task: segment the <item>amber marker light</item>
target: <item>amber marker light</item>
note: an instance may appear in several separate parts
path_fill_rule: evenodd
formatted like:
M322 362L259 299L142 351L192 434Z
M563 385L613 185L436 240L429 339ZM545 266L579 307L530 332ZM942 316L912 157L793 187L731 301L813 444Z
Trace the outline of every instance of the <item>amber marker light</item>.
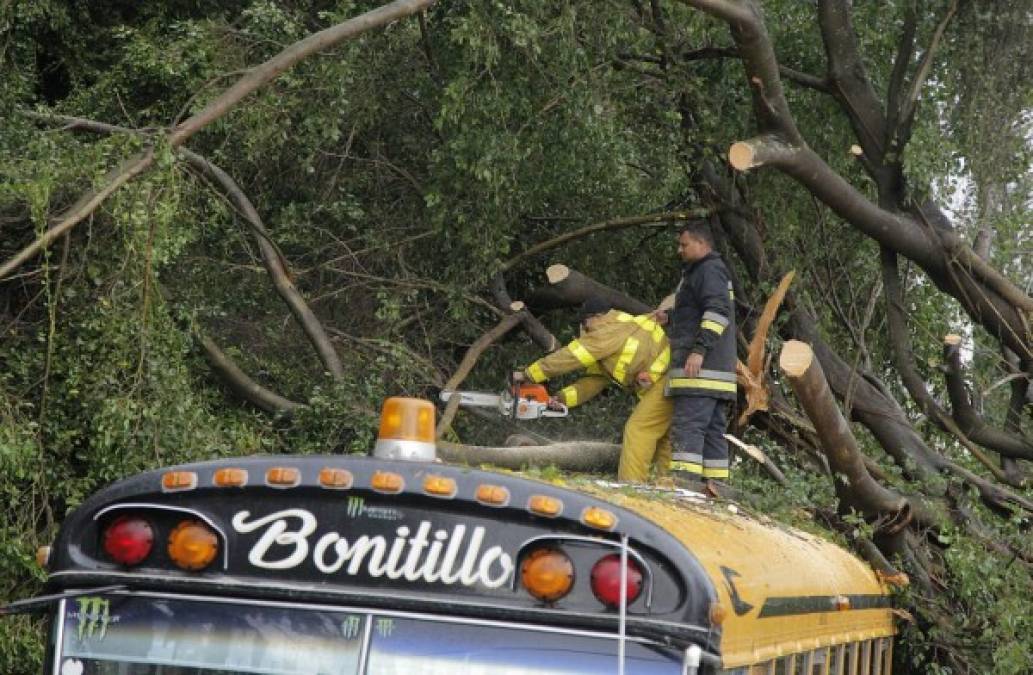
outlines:
M553 602L562 598L570 592L574 581L574 567L569 557L560 550L551 548L540 548L532 551L525 556L521 564L521 580L523 585L533 597L546 602Z
M721 626L727 617L727 611L725 607L718 602L713 602L710 606L709 615L711 624L715 626Z
M583 512L581 518L582 523L588 526L598 529L608 531L613 530L617 523L617 517L613 512L599 507L588 507Z
M189 471L172 471L165 473L162 477L162 486L163 492L172 492L195 489L197 485L197 473Z
M223 468L217 470L213 476L213 484L218 487L244 487L248 481L248 474L247 470L240 468Z
M562 512L563 504L561 500L553 497L542 495L534 495L529 499L528 508L532 513L548 517L556 517Z
M851 602L849 597L844 595L837 595L833 600L833 606L836 611L847 611L851 609Z
M188 520L182 522L173 529L168 538L168 554L171 560L180 568L190 571L196 571L207 567L218 554L218 539L215 533L206 525L199 521Z
M266 484L273 487L284 488L295 487L300 483L301 479L300 470L290 467L274 467L267 470L266 475Z
M510 498L510 494L507 487L489 484L482 484L478 486L475 497L478 502L485 505L499 507L506 506L509 502Z
M320 470L319 481L324 488L333 489L347 489L351 487L353 483L353 475L348 470L326 467Z
M381 471L377 471L372 475L371 482L371 486L374 490L385 493L393 494L401 492L404 488L404 478L399 474L391 472Z
M454 497L457 491L457 486L454 479L442 476L430 475L425 478L423 484L423 488L426 493L435 496L445 498L450 498Z
M36 552L36 562L41 567L46 568L49 562L52 548L49 546L39 546Z

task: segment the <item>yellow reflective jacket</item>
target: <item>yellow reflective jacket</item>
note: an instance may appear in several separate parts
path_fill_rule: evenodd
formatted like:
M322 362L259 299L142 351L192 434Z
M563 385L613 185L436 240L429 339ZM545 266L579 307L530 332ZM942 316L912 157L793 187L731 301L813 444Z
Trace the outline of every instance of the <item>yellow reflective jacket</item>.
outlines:
M579 369L585 369L585 375L574 383L557 393L557 398L569 407L577 406L596 396L611 382L632 390L640 391L635 379L640 372L649 372L650 381L655 383L665 375L670 361L670 350L667 337L663 329L646 315L633 316L618 310L611 310L594 323L592 329L562 348L530 365L523 374L536 384Z

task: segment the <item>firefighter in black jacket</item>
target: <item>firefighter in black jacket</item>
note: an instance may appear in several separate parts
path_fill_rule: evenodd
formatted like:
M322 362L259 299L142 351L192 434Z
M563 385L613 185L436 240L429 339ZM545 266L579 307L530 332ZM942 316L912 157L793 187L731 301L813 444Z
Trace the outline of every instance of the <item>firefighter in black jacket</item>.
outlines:
M728 401L736 398L736 330L734 320L734 297L727 269L722 259L713 249L712 234L705 222L691 222L682 227L678 240L678 252L685 264L681 281L677 289L669 329L672 357L666 388L668 395L674 397L674 410L671 431L673 454L671 468L677 475L690 480L727 478L729 474L728 446L724 436L726 429L725 408Z

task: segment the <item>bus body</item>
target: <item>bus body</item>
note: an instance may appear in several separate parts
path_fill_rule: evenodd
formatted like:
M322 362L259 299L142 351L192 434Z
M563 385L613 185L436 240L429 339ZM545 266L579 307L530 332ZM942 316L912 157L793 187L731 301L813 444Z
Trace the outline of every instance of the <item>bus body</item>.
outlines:
M776 675L888 675L894 626L886 590L868 566L829 542L764 519L743 515L735 505L639 487L584 480L575 490L518 476L433 462L433 409L426 403L392 398L386 406L374 457L286 456L238 458L178 466L130 477L99 491L68 516L47 556L47 594L6 608L52 608L47 675L342 675L606 673L656 675L751 674Z

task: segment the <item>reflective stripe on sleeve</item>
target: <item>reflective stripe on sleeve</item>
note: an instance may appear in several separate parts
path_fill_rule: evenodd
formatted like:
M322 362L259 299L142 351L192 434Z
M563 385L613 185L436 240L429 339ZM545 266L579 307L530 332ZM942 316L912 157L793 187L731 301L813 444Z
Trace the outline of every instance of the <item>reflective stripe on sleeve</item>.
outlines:
M633 337L629 337L624 344L622 352L614 368L613 375L614 379L620 384L624 384L627 367L635 356L639 345L639 341Z
M583 366L590 366L596 363L597 359L577 340L573 340L567 347Z
M710 330L718 335L721 335L726 327L714 321L708 320L703 320L700 325L702 329L706 330Z
M702 316L702 320L706 321L707 320L713 321L723 326L727 326L729 322L728 318L716 312L710 311L705 311Z
M559 392L559 396L567 407L573 407L577 405L578 401L578 389L572 385L567 387L566 387Z
M539 362L537 361L527 368L527 372L534 383L540 383L546 381L547 378Z

